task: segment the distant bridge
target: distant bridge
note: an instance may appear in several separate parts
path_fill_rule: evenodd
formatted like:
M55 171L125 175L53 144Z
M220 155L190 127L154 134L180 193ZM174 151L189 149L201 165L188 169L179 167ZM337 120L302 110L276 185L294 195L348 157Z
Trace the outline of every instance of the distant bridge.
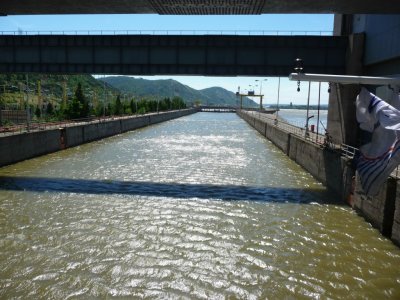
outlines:
M236 111L238 108L234 106L200 106L199 109L199 111L204 112L219 112L223 113L236 112Z
M194 75L217 76L286 76L293 71L294 60L299 57L303 59L306 73L343 74L345 70L345 60L348 41L347 37L337 36L252 36L230 35L75 35L0 35L0 73L50 73L73 74L117 74L140 75Z
M236 112L236 111L241 108L237 106L199 106L198 109L199 111L204 112L222 112L220 113L229 112ZM260 110L259 108L245 108L246 111L257 111L261 113L268 114L272 114L276 112L276 109L264 109Z

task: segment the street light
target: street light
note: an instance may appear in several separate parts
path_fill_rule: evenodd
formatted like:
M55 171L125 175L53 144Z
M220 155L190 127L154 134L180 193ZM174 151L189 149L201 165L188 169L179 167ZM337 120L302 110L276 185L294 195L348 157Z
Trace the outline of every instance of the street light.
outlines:
M269 79L265 79L261 80L255 80L255 81L260 83L260 96L262 93L262 85L263 81L267 81Z
M26 74L26 90L25 88L26 96L26 107L27 125L27 130L29 133L30 129L30 115L29 98L29 89L28 74Z
M280 92L280 77L278 77L278 89L277 98L276 117L276 123L278 119L279 108Z
M263 81L267 81L269 79L265 79L261 80L255 80L255 81L260 83L260 95L259 93L260 97L260 110L264 109L262 107L262 97L263 99L262 92L262 85Z
M105 111L106 95L106 88L105 75L103 75L103 93L104 93L103 97L104 95L103 100L103 120L105 117Z

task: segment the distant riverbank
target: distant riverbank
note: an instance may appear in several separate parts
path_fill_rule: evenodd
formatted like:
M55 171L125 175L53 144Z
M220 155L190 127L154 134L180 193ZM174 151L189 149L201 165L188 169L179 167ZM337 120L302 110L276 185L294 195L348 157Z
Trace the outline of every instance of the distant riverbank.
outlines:
M281 109L277 113L279 117L283 119L289 123L299 127L305 127L307 118L307 109ZM327 118L328 110L319 110L319 121L318 118L318 110L310 109L309 112L309 117L314 116L308 121L309 127L314 124L315 128L315 131L317 131L317 125L319 122L318 131L324 135L325 131L323 125L326 129L327 123ZM323 127L321 124L322 121Z
M296 105L284 104L280 104L279 107L279 109L296 109L305 110L307 109L307 105ZM321 104L319 108L321 110L328 110L328 105L326 104ZM318 105L309 105L309 109L312 110L318 110ZM274 104L270 105L269 104L268 108L275 109L277 108L277 105L272 105Z

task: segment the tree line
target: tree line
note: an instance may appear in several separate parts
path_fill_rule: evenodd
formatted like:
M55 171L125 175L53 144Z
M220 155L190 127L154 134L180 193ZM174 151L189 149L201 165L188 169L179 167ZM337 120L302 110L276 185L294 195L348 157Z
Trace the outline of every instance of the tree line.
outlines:
M182 98L178 97L174 97L171 99L167 97L161 100L147 99L139 99L133 98L126 100L121 100L121 94L117 95L115 99L107 103L99 102L94 105L94 104L90 102L83 92L81 83L79 83L72 98L67 103L61 102L60 107L55 107L49 102L43 109L36 105L35 112L35 116L38 118L55 119L76 119L92 117L109 116L117 116L135 114L143 114L147 113L181 109L186 108L186 105Z

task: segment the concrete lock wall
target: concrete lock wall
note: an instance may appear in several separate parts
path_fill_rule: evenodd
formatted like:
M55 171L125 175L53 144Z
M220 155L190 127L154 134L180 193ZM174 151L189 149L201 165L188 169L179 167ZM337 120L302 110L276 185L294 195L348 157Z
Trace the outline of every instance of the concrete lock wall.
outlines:
M367 196L363 191L361 185L349 160L341 156L341 153L317 145L305 140L301 137L285 131L273 125L264 122L249 115L243 111L238 111L238 115L243 118L246 122L267 138L285 153L293 160L300 165L322 183L344 200L348 202L353 208L384 235L392 239L393 242L400 246L400 187L397 187L398 183L394 178L390 178L386 181L379 194L375 197Z
M136 117L121 119L110 120L93 124L82 125L74 127L70 127L66 128L66 147L72 147L84 143L100 139L143 127L153 124L159 123L186 115L189 113L193 113L192 110L186 110L182 111L178 111L156 114L145 115L140 117Z
M357 173L355 181L354 202L354 208L368 221L384 235L391 238L394 232L395 237L399 234L395 220L396 191L397 183L394 178L389 178L381 188L377 196L370 196L366 195L361 186L359 178Z
M238 111L238 115L244 119L249 124L253 127L260 133L267 138L292 159L306 170L317 179L341 196L348 192L348 185L351 184L348 173L347 161L338 153L327 148L323 148L300 137L285 131L276 126L265 122L247 114L242 111Z
M265 136L269 139L279 148L286 154L288 155L289 154L291 138L291 134L282 131L273 126L267 126L266 129L266 134Z
M139 117L121 118L95 123L81 124L60 129L46 130L38 132L30 132L3 137L0 138L0 167L63 149L79 145L132 130L195 113L197 109L186 109L184 110L145 115Z
M49 130L38 132L34 132L26 133L3 137L0 140L0 166L6 165L35 157L57 151L60 149L60 133L58 129L53 130Z
M124 132L125 132L143 127L150 125L150 122L149 117L145 116L137 118L132 118L128 119L121 123L121 131Z
M395 243L400 246L400 188L397 188L396 192L395 207L395 211L393 219L393 223L391 235L391 238L394 242Z

